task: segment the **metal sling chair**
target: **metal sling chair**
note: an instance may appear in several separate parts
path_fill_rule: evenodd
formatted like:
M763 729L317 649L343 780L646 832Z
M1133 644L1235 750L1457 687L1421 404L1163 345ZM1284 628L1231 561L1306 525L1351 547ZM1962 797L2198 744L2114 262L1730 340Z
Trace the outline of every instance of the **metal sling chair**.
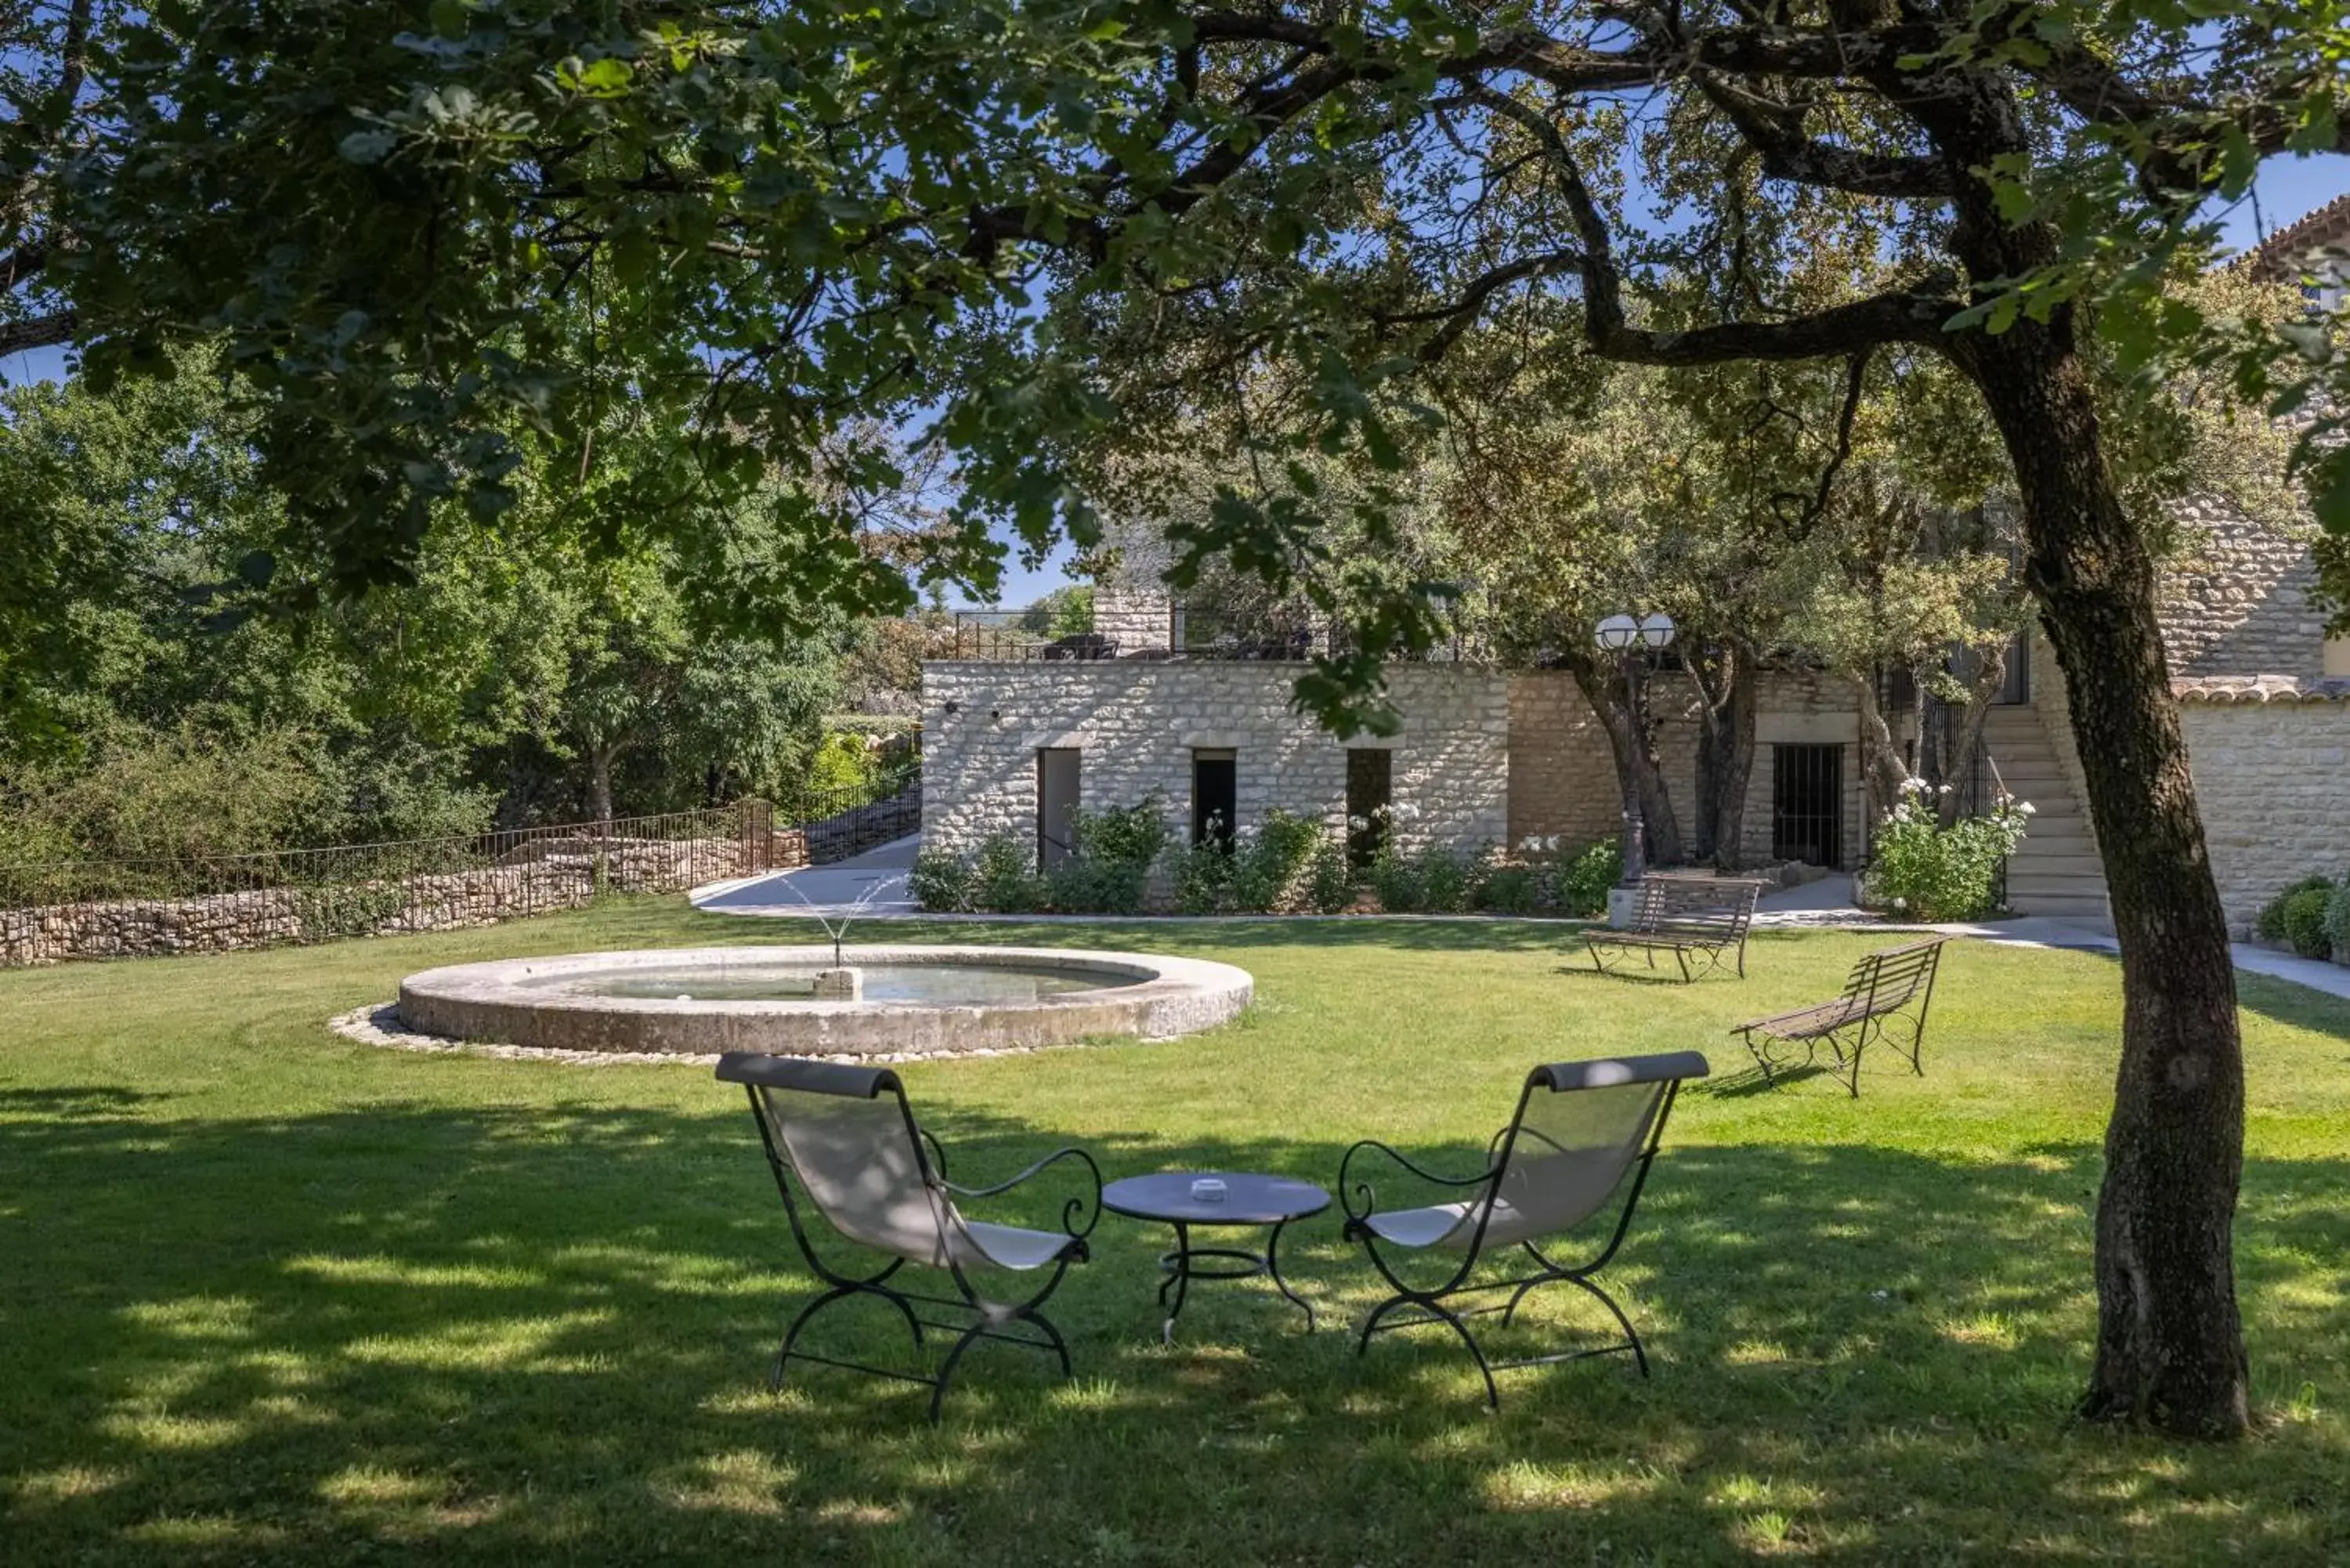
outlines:
M1490 1143L1487 1168L1472 1177L1449 1178L1426 1169L1383 1143L1366 1139L1347 1150L1338 1178L1348 1240L1361 1240L1374 1266L1397 1293L1369 1314L1357 1343L1359 1355L1376 1332L1443 1323L1465 1343L1484 1378L1489 1406L1499 1408L1494 1372L1630 1351L1643 1377L1648 1371L1645 1350L1627 1314L1590 1277L1611 1261L1626 1237L1680 1082L1710 1074L1703 1054L1682 1053L1538 1066L1527 1077L1513 1118ZM1499 1310L1505 1328L1528 1293L1558 1280L1575 1285L1606 1306L1624 1331L1624 1343L1496 1363L1490 1361L1463 1319ZM1374 1151L1423 1180L1471 1192L1463 1200L1380 1212L1371 1182L1353 1179L1356 1158ZM1606 1243L1586 1262L1568 1265L1547 1254L1539 1243L1560 1237L1603 1210L1626 1184L1630 1181ZM1381 1249L1398 1251L1440 1251L1459 1254L1459 1262L1441 1284L1416 1289L1400 1278ZM1535 1272L1477 1284L1468 1283L1486 1251L1521 1248ZM1511 1292L1506 1304L1460 1309L1446 1304L1456 1297L1503 1290Z
M1082 1149L1064 1147L996 1186L968 1189L946 1181L944 1151L915 1121L899 1077L889 1070L733 1052L721 1058L717 1078L744 1085L799 1251L827 1288L802 1309L782 1340L768 1383L779 1391L791 1360L809 1361L931 1386L930 1419L937 1423L950 1380L965 1352L979 1339L996 1339L1053 1352L1066 1376L1072 1371L1066 1342L1039 1308L1058 1286L1069 1265L1087 1258L1087 1238L1099 1216L1100 1173ZM919 1347L925 1326L960 1332L934 1377L828 1357L794 1348L804 1330L827 1306L858 1296L877 1296L899 1309ZM1062 1160L1080 1164L1092 1189L1066 1200L1057 1233L965 1220L955 1200L1002 1194ZM846 1274L824 1261L810 1241L802 1199L843 1237L892 1256L876 1273ZM1024 1273L1050 1268L1042 1288L1018 1301L1000 1303L982 1294L969 1274L973 1267ZM928 1295L898 1288L889 1282L908 1263L945 1270L960 1296ZM921 1318L916 1304L975 1314L969 1324ZM1014 1323L1033 1324L1042 1336L1005 1332Z

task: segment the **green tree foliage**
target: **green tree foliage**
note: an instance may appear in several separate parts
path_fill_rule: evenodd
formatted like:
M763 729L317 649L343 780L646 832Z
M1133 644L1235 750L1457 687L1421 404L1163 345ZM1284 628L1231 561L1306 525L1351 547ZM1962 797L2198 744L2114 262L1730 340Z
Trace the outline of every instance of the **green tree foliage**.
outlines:
M283 529L283 507L255 470L249 417L212 359L196 356L172 379L140 379L102 397L80 380L12 390L0 414L0 529L27 570L1 575L0 670L6 673L0 772L10 858L219 854L281 846L473 833L490 824L668 809L796 786L836 691L834 633L782 641L699 633L651 537L617 556L589 545L577 491L532 480L498 529L437 535L420 557L416 580L359 600L324 601L296 618L254 613L266 592L239 568ZM616 468L631 457L621 431L606 449Z

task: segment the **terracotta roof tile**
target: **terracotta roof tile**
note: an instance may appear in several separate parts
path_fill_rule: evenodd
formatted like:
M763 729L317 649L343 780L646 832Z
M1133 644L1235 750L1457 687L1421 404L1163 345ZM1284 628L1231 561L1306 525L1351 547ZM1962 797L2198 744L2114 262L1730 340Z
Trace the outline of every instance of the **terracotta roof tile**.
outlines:
M2173 680L2173 693L2179 701L2212 703L2350 701L2350 678L2303 679L2289 675L2272 673L2244 676L2217 676Z

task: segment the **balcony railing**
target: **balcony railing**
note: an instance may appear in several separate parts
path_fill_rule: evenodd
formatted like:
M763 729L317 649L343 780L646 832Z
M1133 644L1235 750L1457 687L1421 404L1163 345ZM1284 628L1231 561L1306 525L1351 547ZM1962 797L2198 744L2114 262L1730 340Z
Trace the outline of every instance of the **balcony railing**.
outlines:
M1243 612L1177 604L1144 618L1126 617L1112 628L1099 628L1088 618L1081 628L1032 610L963 611L956 613L952 659L987 662L1088 661L1113 659L1304 662L1319 654L1346 650L1346 628L1297 610L1278 607ZM1412 659L1416 662L1466 662L1478 657L1458 634Z

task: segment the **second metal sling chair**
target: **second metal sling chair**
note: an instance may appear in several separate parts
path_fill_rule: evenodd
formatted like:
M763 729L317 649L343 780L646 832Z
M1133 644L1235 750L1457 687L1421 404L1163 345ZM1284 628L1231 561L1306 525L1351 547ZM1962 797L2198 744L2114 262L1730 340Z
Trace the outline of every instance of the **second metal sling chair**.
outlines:
M1645 1350L1626 1313L1591 1277L1615 1256L1625 1239L1681 1081L1708 1075L1709 1062L1696 1052L1541 1065L1526 1078L1513 1118L1491 1141L1486 1169L1460 1179L1438 1175L1374 1139L1357 1143L1342 1160L1338 1187L1347 1215L1346 1237L1362 1241L1373 1264L1396 1293L1366 1320L1357 1348L1360 1355L1377 1332L1442 1323L1465 1343L1484 1378L1489 1406L1499 1408L1494 1371L1630 1351L1643 1377L1648 1374ZM1497 1363L1490 1360L1463 1319L1499 1311L1506 1327L1527 1293L1554 1281L1574 1284L1606 1306L1625 1333L1623 1343ZM1364 1155L1382 1158L1423 1181L1464 1191L1462 1199L1426 1207L1380 1210L1371 1181L1357 1177L1354 1167ZM1621 1194L1614 1222L1596 1253L1569 1263L1552 1255L1566 1234L1606 1210ZM1406 1283L1389 1256L1430 1251L1457 1259L1440 1283L1423 1289ZM1486 1254L1515 1250L1511 1263L1533 1271L1471 1283ZM1461 1297L1507 1290L1507 1303L1462 1308L1451 1304Z
M1066 1376L1071 1370L1066 1345L1039 1307L1057 1287L1070 1264L1087 1258L1087 1237L1100 1216L1100 1176L1090 1156L1074 1147L1058 1150L1008 1180L975 1189L948 1182L942 1148L916 1124L898 1075L886 1069L733 1052L720 1059L717 1078L745 1085L795 1241L810 1267L828 1288L806 1305L791 1324L776 1355L769 1386L779 1390L792 1360L814 1362L931 1386L930 1419L938 1421L945 1394L962 1356L979 1339L1001 1340L1055 1353ZM934 1377L825 1356L795 1348L812 1319L831 1304L866 1295L895 1306L919 1346L926 1326L958 1333ZM992 1198L1064 1161L1084 1184L1061 1210L1061 1231L1048 1231L967 1220L957 1199ZM820 1256L808 1231L816 1216L847 1240L889 1256L874 1272L845 1272ZM1046 1272L1041 1287L1006 1303L983 1295L972 1275ZM929 1296L890 1282L908 1263L944 1271L959 1294ZM940 1322L920 1316L916 1306L945 1308L972 1314L968 1323ZM1009 1332L1015 1324L1034 1325L1036 1334Z

